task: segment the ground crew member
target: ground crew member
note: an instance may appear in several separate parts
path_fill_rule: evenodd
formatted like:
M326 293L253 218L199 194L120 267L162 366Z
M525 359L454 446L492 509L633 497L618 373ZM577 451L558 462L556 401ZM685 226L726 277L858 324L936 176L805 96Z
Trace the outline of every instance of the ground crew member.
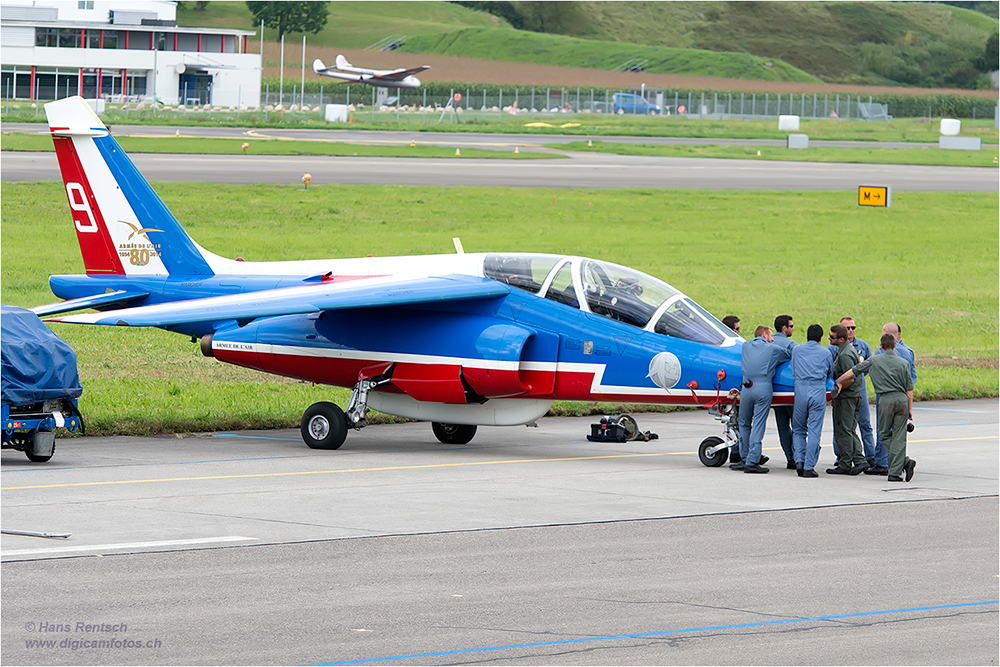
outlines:
M857 433L863 382L852 382L839 388L839 393L834 397L833 404L834 434L835 446L838 450L838 457L836 467L825 470L829 474L858 475L868 467L864 454L861 440ZM830 344L837 347L837 354L834 360L834 377L839 377L861 361L858 352L848 341L848 330L842 323L830 328Z
M723 318L722 322L736 334L740 334L740 318L734 315L728 315ZM740 446L738 442L731 447L729 460L730 464L742 463L742 459L740 455ZM739 402L733 403L733 410L729 418L738 422L739 412Z
M787 469L796 469L793 445L793 436L791 422L793 415L793 405L778 405L773 408L780 445L785 455ZM793 316L788 315L779 315L774 322L774 344L787 349L791 352L797 344L791 340L794 330Z
M897 342L894 350L897 356L908 362L912 381L915 386L917 375L915 365L915 356L912 350L901 341L901 328L895 322L887 322L882 329L882 334L892 334ZM876 433L875 463L869 469L865 470L865 474L876 475L888 475L888 452L877 431ZM876 414L878 414L879 406L879 397L877 393L876 398ZM882 353L881 345L874 351L876 356Z
M762 442L767 416L770 409L773 392L772 381L775 370L778 365L790 359L791 353L787 350L773 344L773 336L770 327L758 326L755 332L755 338L742 346L741 369L743 376L739 421L740 435L740 452L743 463L731 464L730 469L742 470L746 473L767 473L769 469L760 465L768 459L761 456Z
M791 363L795 385L795 399L792 423L795 463L798 476L809 478L819 477L814 469L819 457L821 436L826 408L826 384L833 371L833 360L820 343L824 329L816 323L807 327L807 344L795 346L791 353Z
M870 467L874 462L876 445L873 432L866 382L860 381L861 399L858 420L858 426L866 460ZM848 329L848 342L854 347L862 362L868 359L873 355L869 345L863 340L856 337L856 325L854 319L850 317L843 317L840 322Z
M906 456L906 420L912 416L913 384L908 362L895 354L896 341L892 334L886 332L879 343L884 353L856 365L836 379L838 388L852 383L856 374L869 373L879 401L878 423L880 439L888 446L888 482L899 482L910 481L913 476L916 462Z

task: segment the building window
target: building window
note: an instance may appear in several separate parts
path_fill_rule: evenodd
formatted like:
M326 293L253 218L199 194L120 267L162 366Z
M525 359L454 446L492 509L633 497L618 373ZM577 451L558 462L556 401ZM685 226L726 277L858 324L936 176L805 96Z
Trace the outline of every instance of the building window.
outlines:
M78 48L81 46L82 36L82 31L79 29L59 29L58 34L58 46L62 48Z
M35 45L39 47L54 47L58 46L58 28L36 28L36 41Z
M83 10L94 10L94 0L78 0L78 9Z

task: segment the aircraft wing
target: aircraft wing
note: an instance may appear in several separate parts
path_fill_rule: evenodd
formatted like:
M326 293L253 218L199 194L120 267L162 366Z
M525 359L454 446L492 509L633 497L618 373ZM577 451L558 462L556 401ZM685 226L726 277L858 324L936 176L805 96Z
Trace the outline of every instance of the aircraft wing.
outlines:
M322 283L167 303L149 306L53 318L46 321L101 325L166 327L174 325L235 320L240 324L262 317L309 313L330 310L433 304L456 301L500 298L510 293L510 288L490 279L458 275L443 276L400 280L394 277L364 279L347 283Z
M29 309L40 317L61 313L107 305L122 305L149 297L149 292L137 292L117 291L99 295L68 300L61 302L34 307Z
M425 65L410 69L398 69L390 72L382 73L371 78L377 79L395 81L400 81L408 76L418 73L430 68L428 65Z

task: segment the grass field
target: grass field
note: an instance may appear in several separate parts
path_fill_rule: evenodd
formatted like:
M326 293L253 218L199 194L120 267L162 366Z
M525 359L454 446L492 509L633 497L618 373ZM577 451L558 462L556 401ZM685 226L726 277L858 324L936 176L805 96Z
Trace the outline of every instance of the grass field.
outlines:
M807 150L791 150L781 147L706 145L666 145L632 144L595 141L590 147L586 142L579 141L566 144L546 144L547 148L557 151L597 152L630 155L825 162L973 166L996 168L997 147L989 147L981 151L958 151L919 147L881 147L861 148L813 147ZM311 155L381 157L534 159L563 157L559 154L530 151L515 153L509 148L499 149L464 148L459 156L454 148L445 146L375 145L342 143L331 139L300 140L247 138L247 154L264 155ZM119 136L118 141L128 153L215 154L241 154L243 139L219 139L188 137L139 137ZM2 133L2 148L6 151L54 151L50 137L42 134Z
M128 112L111 108L101 119L110 127L125 125L209 126L252 128L291 128L335 130L340 129L401 131L554 134L576 136L666 136L683 138L786 139L788 132L778 130L778 119L758 120L705 120L683 116L656 117L591 114L521 114L516 116L494 112L483 114L479 112L463 115L459 122L437 121L440 114L404 114L382 113L356 112L349 126L327 123L318 112L298 113L294 118L288 113L284 118L272 112L265 120L264 112L216 112L210 115L205 112ZM937 143L940 133L940 118L934 119L895 119L892 123L801 119L799 131L816 140ZM962 119L961 137L981 137L984 145L1000 144L1000 132L993 125L992 118ZM14 109L12 104L11 111L0 116L3 122L28 122L44 124L44 112L26 108ZM539 122L547 123L542 127L528 125Z
M455 154L455 147L420 145L376 145L343 143L330 140L315 140L257 139L253 138L239 139L184 137L138 137L120 136L115 138L127 153L226 154L239 154L244 152L240 146L245 142L249 144L246 154L265 155L306 155L433 158L468 158L527 159L562 158L558 154L539 152L524 152L514 153L512 149L497 150L462 147L460 155ZM3 133L1 146L4 151L33 151L54 152L51 136L39 134Z
M668 157L687 157L822 162L967 166L996 168L997 151L995 146L979 151L942 150L938 148L910 147L899 148L891 147L850 148L846 147L823 147L812 144L809 149L799 149L791 150L784 147L705 145L662 145L617 143L596 141L590 145L582 141L575 141L568 144L547 144L548 148L573 151Z
M157 190L197 242L215 253L258 260L452 252L451 237L460 236L467 251L516 250L582 254L630 265L667 280L717 315L739 314L747 330L784 312L794 314L800 329L813 322L828 325L849 314L858 321L858 336L874 343L885 320L898 320L919 361L918 399L997 396L998 229L995 193L896 193L891 209L859 209L854 192L759 192L634 190L561 190L489 188L422 188L398 186L246 186L157 184ZM206 359L188 339L165 331L55 325L51 326L77 350L85 389L81 404L92 432L119 433L190 431L297 425L303 409L316 400L346 401L347 392L262 375ZM61 183L4 183L2 203L0 296L5 304L31 306L54 301L46 283L48 275L83 271ZM562 412L589 410L591 405L556 405Z

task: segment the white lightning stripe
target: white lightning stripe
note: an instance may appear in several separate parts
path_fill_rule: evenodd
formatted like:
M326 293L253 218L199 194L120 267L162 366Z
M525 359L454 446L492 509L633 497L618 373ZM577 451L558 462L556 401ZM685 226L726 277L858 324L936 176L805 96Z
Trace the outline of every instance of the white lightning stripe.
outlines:
M455 365L471 368L516 372L525 370L546 372L592 374L593 380L590 389L591 394L618 394L655 397L672 396L692 396L692 389L685 388L664 389L657 387L642 387L602 384L607 364L596 364L561 362L524 362L476 359L455 357L324 348L246 343L229 343L225 341L213 341L213 349L237 349L245 352L319 358L346 359L382 362L393 362L426 365L436 364ZM694 395L700 397L713 397L717 395L715 388L693 390ZM775 392L775 397L792 397L793 392ZM228 347L235 344L238 348Z

